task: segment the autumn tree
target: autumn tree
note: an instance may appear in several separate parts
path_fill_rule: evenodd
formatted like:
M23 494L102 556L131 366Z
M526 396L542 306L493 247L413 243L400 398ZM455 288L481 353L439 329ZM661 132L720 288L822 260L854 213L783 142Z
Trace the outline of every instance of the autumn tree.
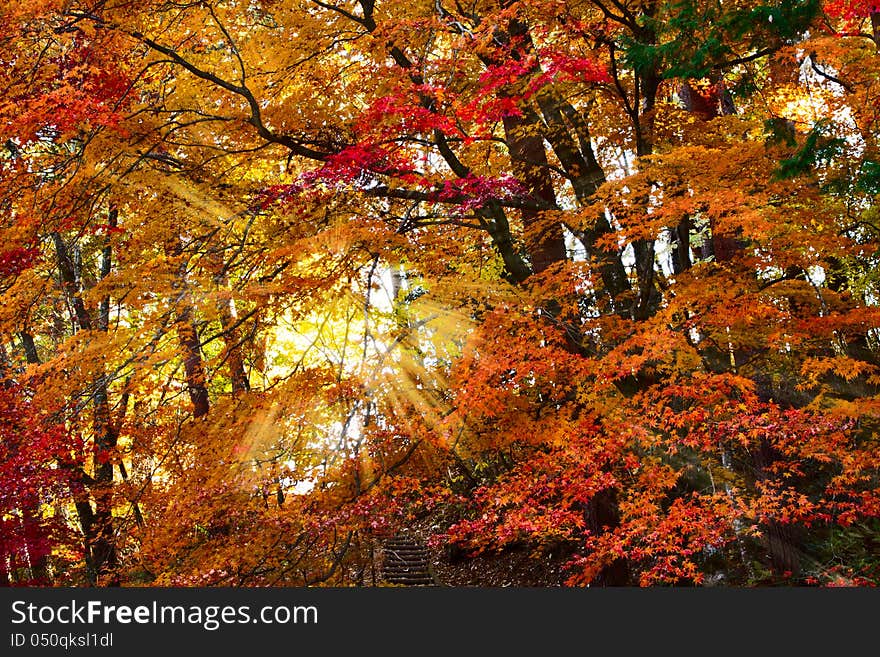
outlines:
M568 585L875 583L878 519L876 197L880 190L876 124L879 13L873 3L763 2L415 2L381 2L49 2L4 10L4 86L0 196L4 205L2 274L3 444L13 488L35 491L4 502L2 520L34 527L40 548L3 542L9 582L273 585L368 584L375 541L423 517L437 526L434 541L473 556L525 546L536 555L565 554ZM10 567L29 553L31 573ZM42 557L59 564L37 576Z

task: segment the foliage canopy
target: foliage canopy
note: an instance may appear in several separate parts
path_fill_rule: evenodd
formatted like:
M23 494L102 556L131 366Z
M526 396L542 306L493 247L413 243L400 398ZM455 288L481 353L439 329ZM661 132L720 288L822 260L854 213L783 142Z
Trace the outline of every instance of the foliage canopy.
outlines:
M538 569L556 554L568 585L875 585L879 579L880 301L878 203L880 188L880 14L873 1L649 0L208 0L42 0L3 7L0 111L0 375L0 571L8 584L254 586L369 584L375 545L405 526L429 527L433 544L470 559L528 549Z

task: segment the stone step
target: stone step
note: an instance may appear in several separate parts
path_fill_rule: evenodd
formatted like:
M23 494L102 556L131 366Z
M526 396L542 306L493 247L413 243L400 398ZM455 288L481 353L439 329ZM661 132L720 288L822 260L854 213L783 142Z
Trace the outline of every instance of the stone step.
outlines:
M388 539L383 543L382 552L383 557L382 570L383 579L390 584L413 586L437 585L431 572L429 560L430 552L419 538L403 534Z
M429 556L427 553L422 554L412 553L407 554L390 552L386 551L383 555L386 561L420 561L427 560Z
M395 578L387 578L387 582L391 584L395 584L411 586L426 585L435 585L434 580L430 577L424 577L422 578L413 578L415 579L403 578L399 579Z
M426 560L421 560L415 561L385 561L383 567L387 570L393 568L403 568L407 569L422 568L427 568L428 564Z

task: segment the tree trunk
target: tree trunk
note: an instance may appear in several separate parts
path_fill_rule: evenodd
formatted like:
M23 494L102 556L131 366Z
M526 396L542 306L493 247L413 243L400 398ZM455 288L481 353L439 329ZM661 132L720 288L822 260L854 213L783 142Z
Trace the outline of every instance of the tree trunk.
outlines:
M584 519L587 527L592 534L598 535L621 524L616 490L609 488L598 492L587 504L584 513ZM602 570L593 582L597 586L601 587L618 586L625 586L629 584L630 576L629 566L625 558L617 558Z
M872 36L878 50L880 50L880 11L871 11L870 15L872 30Z
M506 116L503 120L505 135L515 175L531 196L542 206L550 210L558 210L543 138L537 133L538 119L533 112L526 110L522 116ZM534 273L540 274L551 265L565 260L566 254L562 225L558 220L549 221L543 220L539 211L527 208L522 210L522 216L526 246Z
M803 540L803 533L797 526L772 520L763 524L764 542L768 552L770 566L774 573L779 576L790 577L799 575L801 571L801 556ZM774 449L767 440L762 439L758 448L752 453L752 462L755 468L756 477L759 481L769 478L768 470L773 463L779 459L781 455Z
M605 174L595 157L591 142L589 127L575 107L548 89L538 94L537 101L546 126L545 135L562 167L568 176L577 200L583 207L593 202L592 197L605 180ZM576 237L580 240L588 254L597 264L606 291L612 300L631 288L619 252L597 248L598 240L614 232L603 213L592 227L571 227Z
M94 382L93 404L94 408L92 462L94 475L87 479L94 504L94 511L87 495L81 495L79 501L75 504L84 536L87 577L90 585L98 585L105 574L110 578L104 583L111 585L118 585L115 531L112 514L113 478L113 459L116 443L116 437L110 422L108 390L106 378L103 374ZM80 279L63 238L55 231L52 235L54 242L61 285L74 310L74 316L79 330L87 331L93 329L93 321L82 299L78 283Z
M183 260L178 267L178 277L173 287L179 292L177 301L178 311L177 331L183 359L186 386L193 408L193 417L197 419L206 415L209 410L209 398L201 353L201 344L197 328L193 316L193 308L189 299L190 293L186 277L186 266ZM177 235L166 241L165 248L166 255L173 260L181 258L184 246Z

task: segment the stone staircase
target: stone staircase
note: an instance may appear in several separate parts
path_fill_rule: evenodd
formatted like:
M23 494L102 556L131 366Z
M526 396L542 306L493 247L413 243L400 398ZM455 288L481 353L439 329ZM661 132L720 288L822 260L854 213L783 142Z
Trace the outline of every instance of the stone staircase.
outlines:
M382 552L382 577L386 583L391 584L413 586L430 586L439 584L433 574L430 563L428 550L422 541L417 537L405 534L400 534L385 541Z

